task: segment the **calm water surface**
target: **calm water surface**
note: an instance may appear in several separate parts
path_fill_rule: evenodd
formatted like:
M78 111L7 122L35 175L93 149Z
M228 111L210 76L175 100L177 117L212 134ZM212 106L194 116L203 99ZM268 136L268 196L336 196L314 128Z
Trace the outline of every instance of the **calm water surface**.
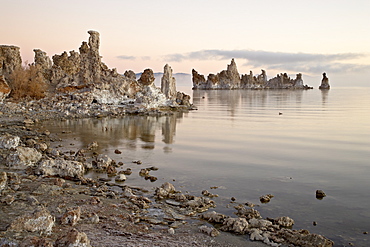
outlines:
M370 88L334 88L328 91L313 90L305 91L276 90L266 91L241 90L223 91L193 91L193 103L198 107L197 111L160 117L140 116L130 116L118 119L87 119L59 122L51 121L43 124L47 128L69 142L63 146L72 150L83 147L95 140L99 143L99 152L106 154L117 161L124 162L123 170L130 166L135 172L127 178L126 184L151 188L160 185L166 181L172 182L178 189L199 195L201 191L205 189L218 194L216 211L231 215L236 211L228 205L233 195L240 203L250 202L261 205L255 209L260 211L263 217L289 216L295 220L294 229L305 228L314 233L322 234L335 241L336 246L346 246L350 243L360 246L367 246L370 238L365 232L370 232ZM151 183L138 176L139 169L155 165L160 169L151 173L159 178L157 182ZM259 203L259 196L271 193L275 196L270 203L264 204ZM324 190L328 196L322 200L315 199L316 189ZM139 166L131 162L139 159L144 163ZM118 155L114 153L115 148L121 150L122 154ZM102 174L90 174L90 176L105 176ZM210 189L211 186L219 186L219 189Z

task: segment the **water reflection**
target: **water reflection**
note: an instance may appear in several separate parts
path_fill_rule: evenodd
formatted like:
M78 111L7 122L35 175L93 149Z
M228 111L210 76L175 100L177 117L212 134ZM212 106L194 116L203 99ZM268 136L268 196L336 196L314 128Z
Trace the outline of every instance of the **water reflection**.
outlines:
M57 122L44 123L51 131L66 133L65 135L70 135L80 142L81 147L85 147L93 141L98 141L100 151L110 147L116 147L120 146L131 150L137 148L138 146L144 149L154 149L157 141L156 136L161 132L162 140L166 144L172 144L175 140L176 125L183 117L187 113L174 112L174 114L162 116L126 116L122 118L88 119L68 120L61 122ZM171 149L167 147L164 151L167 152Z
M208 107L212 107L212 105L222 106L227 107L227 111L229 112L232 117L235 116L237 110L242 106L247 107L251 107L266 108L271 106L278 107L284 107L294 102L298 105L302 104L302 99L304 95L308 91L300 90L193 90L193 102L195 106L204 105Z

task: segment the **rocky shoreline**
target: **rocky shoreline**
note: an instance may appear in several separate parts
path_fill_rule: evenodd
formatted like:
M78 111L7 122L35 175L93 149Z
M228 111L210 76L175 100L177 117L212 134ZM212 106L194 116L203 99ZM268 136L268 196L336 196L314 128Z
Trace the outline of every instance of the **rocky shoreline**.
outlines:
M119 117L131 114L157 115L167 115L177 111L187 111L196 109L190 102L190 96L176 90L175 78L169 65L165 65L160 89L155 86L153 71L147 68L136 81L135 72L127 71L122 76L114 69L108 69L99 56L99 32L89 31L89 42L83 42L78 52L73 51L53 56L53 62L40 49L35 49L35 60L33 64L35 82L47 85L49 89L38 93L43 97L16 99L14 84L21 65L19 48L12 46L0 46L0 214L0 246L184 246L259 246L267 244L271 246L333 246L333 242L320 235L310 233L306 230L291 230L295 221L286 216L264 220L253 205L234 202L236 218L212 211L216 206L212 199L216 195L204 190L197 196L179 191L168 180L154 190L132 187L125 184L132 170L121 162L117 162L104 153L97 153L98 140L82 148L62 151L58 148L63 140L54 133L40 127L45 119L61 120L80 118L92 118ZM141 161L132 161L143 167L138 173L150 182L157 179L150 174L156 167L145 167ZM84 176L91 170L108 175L108 179L94 179ZM243 237L243 241L238 242L225 231Z
M15 114L1 119L0 132L0 157L1 161L0 184L1 197L0 246L154 246L182 246L186 244L193 246L258 246L260 242L273 246L332 246L333 242L320 235L310 233L306 230L292 230L293 220L286 216L273 219L264 219L252 206L234 202L236 218L217 213L216 205L212 199L215 195L203 189L201 197L180 192L169 181L152 191L125 185L124 180L129 178L130 171L124 163L117 163L105 154L96 152L97 143L92 143L83 149L64 151L51 147L62 141L60 138L47 130L41 129L30 118ZM232 243L223 232L230 232L259 242ZM110 179L95 180L84 176L87 170L106 173ZM151 180L151 171L156 167L147 167L139 161L133 161L141 165L140 175Z

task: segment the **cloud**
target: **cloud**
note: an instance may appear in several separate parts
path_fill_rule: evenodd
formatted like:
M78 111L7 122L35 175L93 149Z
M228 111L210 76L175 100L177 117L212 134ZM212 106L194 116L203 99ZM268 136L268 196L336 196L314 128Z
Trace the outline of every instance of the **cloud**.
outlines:
M119 59L124 60L134 60L137 58L133 56L121 55L116 57Z
M181 62L185 60L229 60L232 58L245 60L243 65L259 68L285 70L310 73L320 73L324 71L339 72L370 70L370 65L348 63L349 60L358 59L369 56L367 54L359 53L346 53L328 54L306 53L271 52L270 51L254 50L202 50L183 54L169 54L164 58L168 61Z

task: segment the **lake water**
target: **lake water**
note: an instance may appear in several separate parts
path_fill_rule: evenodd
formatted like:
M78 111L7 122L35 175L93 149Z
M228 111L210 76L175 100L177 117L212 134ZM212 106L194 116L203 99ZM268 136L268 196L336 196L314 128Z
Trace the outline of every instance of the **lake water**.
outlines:
M236 211L229 205L231 196L241 203L250 202L261 205L255 208L265 217L289 216L295 220L294 229L307 229L311 232L321 234L335 241L336 246L347 246L350 242L358 246L367 246L370 239L364 232L370 232L370 88L333 88L327 91L313 90L270 90L192 91L193 102L199 110L160 117L144 116L129 116L117 119L84 119L59 122L47 122L43 125L53 133L59 133L60 137L69 141L63 146L73 150L86 146L93 141L100 143L98 152L106 154L117 161L125 162L123 169L130 167L135 172L125 181L128 185L152 188L168 181L174 184L177 189L198 195L205 189L218 194L216 211L230 215ZM138 175L139 169L155 165L160 170L150 172L159 179L153 184ZM260 204L259 197L266 194L273 194L274 198L267 204ZM328 195L322 200L316 199L315 192L318 188L322 190ZM140 166L131 162L139 159L144 163ZM121 150L123 154L114 154L115 149ZM90 176L104 176L104 174L90 174ZM209 188L218 185L217 189Z

